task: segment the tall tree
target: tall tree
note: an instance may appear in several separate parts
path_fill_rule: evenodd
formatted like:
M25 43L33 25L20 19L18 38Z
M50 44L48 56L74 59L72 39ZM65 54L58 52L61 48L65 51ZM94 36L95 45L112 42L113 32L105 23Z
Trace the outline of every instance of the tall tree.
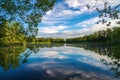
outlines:
M37 26L39 22L41 22L42 17L45 13L47 11L53 8L55 1L56 0L0 0L0 23L1 23L5 20L9 20L10 22L15 21L20 22L22 24L26 24L30 27L26 28L28 29L27 31L29 32L29 36L31 32L33 36L34 35L35 35L37 31Z

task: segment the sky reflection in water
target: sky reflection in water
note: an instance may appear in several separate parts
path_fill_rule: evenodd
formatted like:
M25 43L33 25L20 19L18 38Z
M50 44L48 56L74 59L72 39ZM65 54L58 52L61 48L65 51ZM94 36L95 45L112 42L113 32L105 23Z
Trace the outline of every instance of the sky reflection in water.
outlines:
M32 52L28 49L27 48L25 52L31 53L30 54L26 63L20 63L22 64L18 67L14 69L9 69L9 70L5 72L0 67L0 76L1 80L118 80L114 78L114 75L112 71L110 71L110 66L106 67L101 61L101 59L103 59L109 62L112 60L106 56L104 56L100 55L88 50L86 50L82 48L73 47L67 46L63 46L61 47L53 47L49 48L45 47L46 48L39 48L37 52L37 53ZM20 55L24 55L26 53L23 53Z

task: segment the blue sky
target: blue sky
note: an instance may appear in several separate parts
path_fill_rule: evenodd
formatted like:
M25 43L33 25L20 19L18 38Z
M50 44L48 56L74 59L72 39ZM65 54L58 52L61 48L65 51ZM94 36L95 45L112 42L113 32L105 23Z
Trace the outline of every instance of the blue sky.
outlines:
M100 8L101 10L103 7L103 0L98 0L96 3L96 0L57 0L57 3L56 1L55 5L51 11L50 9L47 13L46 11L46 15L43 16L42 21L39 25L39 31L38 36L41 37L53 37L57 38L58 37L62 38L67 37L67 38L74 37L82 36L93 33L94 32L105 29L106 27L107 29L107 26L102 24L95 24L95 22L97 22L99 20L97 12L95 10L94 6L96 6ZM113 6L119 4L120 4L119 0L108 0L111 5ZM112 27L117 24L115 22L115 21L112 21L112 24L111 26L108 27ZM86 5L89 4L91 5L91 9L87 9ZM111 21L112 20L108 19L109 20Z

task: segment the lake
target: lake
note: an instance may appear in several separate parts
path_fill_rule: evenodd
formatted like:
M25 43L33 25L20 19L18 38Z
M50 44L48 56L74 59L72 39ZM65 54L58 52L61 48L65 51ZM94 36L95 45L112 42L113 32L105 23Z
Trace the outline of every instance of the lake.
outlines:
M0 80L120 80L120 54L119 49L120 51L120 46L113 46L101 44L41 44L37 45L33 45L21 46L23 45L15 46L16 45L4 46L0 47Z

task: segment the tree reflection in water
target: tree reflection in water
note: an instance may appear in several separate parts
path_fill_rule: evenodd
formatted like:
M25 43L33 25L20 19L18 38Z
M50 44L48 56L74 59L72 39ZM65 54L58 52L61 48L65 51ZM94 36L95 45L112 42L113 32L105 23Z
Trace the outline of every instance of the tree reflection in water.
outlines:
M22 46L20 45L18 46L8 45L6 46L0 46L0 66L2 66L2 67L5 71L10 69L11 68L15 68L20 65L21 57L20 58L20 53L24 52L26 48L26 46Z
M0 46L0 66L6 71L10 69L10 68L14 68L13 69L19 66L20 64L20 62L25 63L28 61L29 60L27 60L30 54L33 53L37 54L37 53L39 50L39 48L50 47L48 48L55 46L60 47L58 46L62 46L65 44L41 44L37 45L39 44L35 45L27 45L27 48L26 45L18 45L10 44L8 45L4 45ZM29 51L25 52L23 52L27 49L29 49ZM22 53L23 53L23 55L19 55Z
M116 77L120 77L120 45L116 45L112 46L110 44L110 46L103 44L67 44L67 46L71 46L75 47L84 48L84 49L92 51L101 55L106 56L112 60L110 61L108 61L104 59L101 59L101 62L105 65L112 68L110 68L113 72L114 70L115 76Z
M2 67L5 71L11 69L9 68L13 68L13 69L17 67L22 63L20 62L25 63L28 61L28 58L31 53L33 53L37 54L40 49L43 48L48 47L46 48L56 47L60 47L65 45L63 44L38 44L40 45L36 44L38 45L30 45L24 46L26 45L22 46L24 45L15 46L11 45L7 46L0 46L0 66L2 66ZM105 65L111 68L112 72L113 70L115 74L115 77L120 77L120 54L119 49L120 51L120 45L112 46L105 45L99 44L66 44L66 46L76 47L80 48L84 48L85 50L89 50L95 52L97 54L101 55L106 56L112 60L109 61L101 58L101 62ZM22 56L21 54L22 52Z
M110 57L112 61L109 62L103 59L100 60L104 63L102 64L105 64L107 66L111 66L111 70L115 72L115 77L120 77L120 54L119 49L120 51L120 46L118 45L116 46L112 46L111 49L107 50L109 51L110 55L106 55Z

